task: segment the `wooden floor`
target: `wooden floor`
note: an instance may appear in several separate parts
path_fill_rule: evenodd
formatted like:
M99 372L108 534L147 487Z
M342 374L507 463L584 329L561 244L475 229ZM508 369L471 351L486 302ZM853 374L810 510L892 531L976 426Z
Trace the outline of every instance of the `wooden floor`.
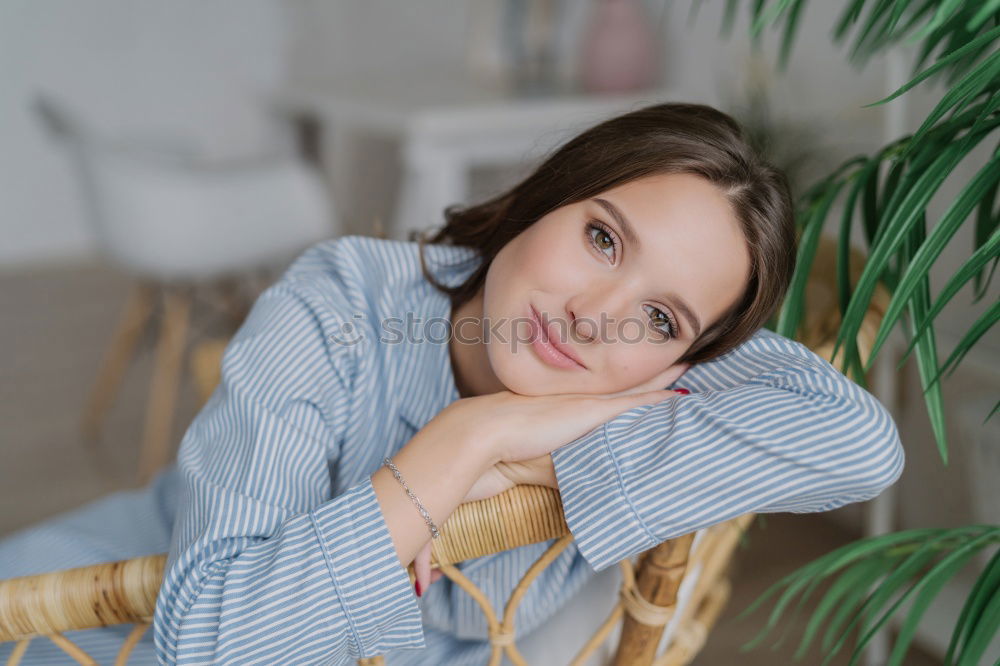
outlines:
M96 452L85 450L77 428L84 400L130 286L120 274L93 264L0 273L0 306L3 312L0 341L3 380L0 384L0 419L3 459L0 470L0 535L106 494L133 485L151 367L152 339L144 340L138 361L126 376L122 392L108 416L103 438ZM738 623L733 618L783 575L856 537L822 515L773 514L752 526L747 548L739 551L734 571L733 597L695 665L702 666L778 666L788 664L819 664L823 657L815 650L798 663L791 659L810 613L808 608L779 650L770 649L777 635L753 651L740 654L739 647L757 635L771 606ZM173 440L175 446L197 409L191 385L183 385ZM942 662L912 649L905 666L936 666ZM832 663L848 664L847 653L843 650Z

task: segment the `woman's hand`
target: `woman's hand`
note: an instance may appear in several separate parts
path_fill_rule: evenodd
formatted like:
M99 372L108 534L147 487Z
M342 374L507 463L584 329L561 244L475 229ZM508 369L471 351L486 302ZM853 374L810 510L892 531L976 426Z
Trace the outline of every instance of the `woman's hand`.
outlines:
M468 502L484 499L498 495L517 485L541 485L558 489L553 463L550 453L530 460L509 462L499 462L485 472L470 490L463 501ZM438 570L431 568L431 549L432 541L428 541L414 559L414 574L422 592L444 575Z
M550 453L536 458L522 461L499 462L485 472L477 481L464 498L463 502L469 502L484 499L498 495L516 485L540 485L558 489L553 463Z
M677 364L642 384L614 394L556 394L537 396L525 396L506 391L458 400L444 409L420 431L426 435L439 429L442 436L458 437L458 442L472 442L486 447L493 462L467 492L463 501L472 501L497 495L516 485L546 485L557 488L550 452L580 437L617 415L635 407L659 402L680 393L658 388L673 383L687 370L688 364ZM413 561L417 586L421 593L442 576L441 571L431 570L431 543L428 539Z
M538 458L580 437L621 413L639 406L656 404L678 393L660 388L672 383L687 370L688 364L676 364L642 384L614 394L556 394L527 396L505 391L457 400L440 412L425 428L440 428L460 441L473 442L485 447L494 463L520 461Z

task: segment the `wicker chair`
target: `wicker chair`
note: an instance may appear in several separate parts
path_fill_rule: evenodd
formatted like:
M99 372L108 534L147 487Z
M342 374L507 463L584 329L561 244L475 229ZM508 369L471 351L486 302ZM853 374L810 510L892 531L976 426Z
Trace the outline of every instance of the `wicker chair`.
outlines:
M568 663L574 666L582 665L608 638L619 622L623 622L613 665L678 666L689 663L700 650L731 593L727 570L739 539L751 523L755 514L746 514L714 526L664 542L634 558L619 562L622 578L618 599L604 623ZM557 490L538 486L517 486L495 497L460 505L443 526L441 539L435 540L431 563L474 598L486 616L492 648L490 666L500 665L502 652L517 666L526 663L515 644L514 612L534 578L572 542ZM82 664L97 663L63 636L61 632L130 623L137 625L122 644L116 665L125 664L130 653L150 625L167 557L161 554L0 581L0 641L19 641L7 664L17 664L32 638L46 636ZM466 560L549 539L556 540L523 576L499 617L482 592L453 565ZM804 323L804 342L828 360L839 319L832 270L833 245L823 240L806 296L811 308ZM192 355L193 372L204 400L218 381L218 368L225 341L205 343ZM890 295L879 287L858 339L862 359L866 359ZM688 572L698 572L685 603L677 604L681 583ZM665 648L657 655L664 630L677 610L681 610ZM857 254L851 263L855 279L865 259ZM384 664L382 656L358 660L360 665Z

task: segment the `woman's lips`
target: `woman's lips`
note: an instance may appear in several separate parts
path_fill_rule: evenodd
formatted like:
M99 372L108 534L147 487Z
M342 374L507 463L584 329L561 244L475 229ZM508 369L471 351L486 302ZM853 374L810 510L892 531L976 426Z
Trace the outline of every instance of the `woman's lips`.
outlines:
M541 360L552 366L567 369L583 369L587 368L575 356L571 350L560 344L552 334L552 325L543 326L541 316L533 306L529 305L532 320L531 341L532 347ZM544 327L545 335L541 334Z

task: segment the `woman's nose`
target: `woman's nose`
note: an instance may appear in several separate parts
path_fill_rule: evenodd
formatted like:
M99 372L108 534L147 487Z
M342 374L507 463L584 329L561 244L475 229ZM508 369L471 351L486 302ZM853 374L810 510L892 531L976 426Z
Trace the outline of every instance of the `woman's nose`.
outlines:
M618 319L624 315L625 302L620 295L615 293L610 288L591 295L586 301L582 299L568 304L567 309L571 332L574 340L580 343L589 343L597 341L610 341L614 339L614 334L620 324Z
M598 336L598 323L590 318L586 317L579 317L571 310L569 316L571 334L576 341L582 343L592 343Z
M570 331L574 340L579 343L591 343L597 341L609 341L608 332L613 332L617 324L615 310L596 307L592 307L585 309L568 309L570 326Z

